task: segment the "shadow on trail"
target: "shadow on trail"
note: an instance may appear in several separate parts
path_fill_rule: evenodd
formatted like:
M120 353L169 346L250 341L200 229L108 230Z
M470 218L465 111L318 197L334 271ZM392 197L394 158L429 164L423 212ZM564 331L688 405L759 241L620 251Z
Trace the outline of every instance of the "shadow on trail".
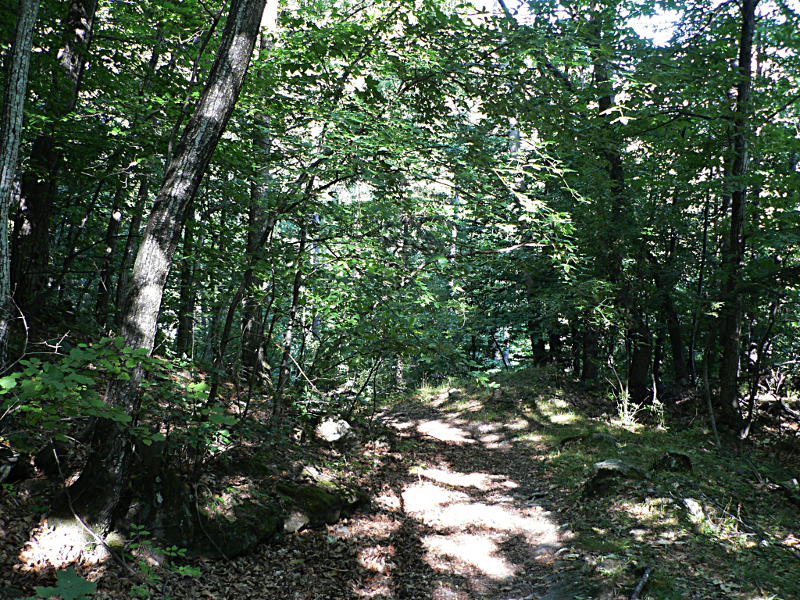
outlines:
M378 508L402 520L400 546L412 549L413 560L405 560L406 553L396 554L398 578L389 597L467 600L473 598L510 599L543 597L567 567L560 559L571 536L543 504L545 480L541 473L543 450L529 443L519 441L520 435L530 432L532 423L520 417L492 423L478 407L466 407L444 394L429 404L406 404L396 407L384 417L398 433L400 447L413 448L414 464L406 470L383 474L393 480L390 490L376 498ZM561 594L552 598L571 599L583 591L576 585L564 585Z

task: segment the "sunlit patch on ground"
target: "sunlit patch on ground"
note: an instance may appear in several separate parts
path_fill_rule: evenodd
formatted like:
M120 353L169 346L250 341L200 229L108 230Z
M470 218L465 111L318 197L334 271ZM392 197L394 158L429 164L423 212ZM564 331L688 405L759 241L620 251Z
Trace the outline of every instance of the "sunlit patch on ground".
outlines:
M361 566L371 571L375 571L382 574L390 571L397 566L392 560L395 553L395 547L392 545L375 545L364 548L358 553L358 561Z
M343 539L361 538L380 539L388 538L397 532L401 526L401 522L383 514L379 514L350 519L347 524L343 524L332 527L331 533L337 537Z
M427 552L426 561L439 571L445 569L453 573L468 576L478 574L495 579L505 579L513 576L517 570L513 564L503 557L498 544L497 538L484 533L478 534L469 534L459 533L448 535L436 535L426 536L422 541L423 545Z
M562 537L558 526L549 513L528 498L519 496L520 484L504 475L486 470L460 472L447 460L431 465L419 465L409 470L417 479L407 483L400 494L402 512L423 527L424 534L420 537L424 562L443 577L461 577L468 583L470 593L442 584L433 591L431 598L449 598L494 597L492 590L497 586L522 585L530 566L535 563L543 567L551 563L555 552L561 547ZM471 459L462 453L455 462L479 460L481 452L510 448L515 436L505 424L477 422L473 425L458 414L451 418L440 414L439 418L418 419L415 430L439 441L464 447L462 452L477 453ZM512 424L516 431L523 431L529 426L523 418Z
M385 491L376 496L373 501L378 507L391 511L396 511L401 509L401 499L392 491Z
M484 473L457 473L440 469L431 468L427 469L420 469L415 472L425 478L435 482L457 487L473 487L480 490L489 490L498 478L498 476Z
M520 508L507 504L490 504L480 501L473 501L470 496L462 492L444 489L429 482L409 485L402 495L406 512L427 525L451 528L478 527L493 531L521 534L539 543L552 543L558 540L558 529L556 524L547 518L538 506ZM504 495L503 500L507 501L511 499Z
M19 558L20 570L24 572L35 572L45 569L59 569L76 562L81 562L85 564L96 564L107 559L109 555L102 546L92 549L88 549L86 539L87 533L81 525L74 522L64 523L55 528L46 522L35 530L29 541L20 553Z
M356 596L364 598L388 598L393 597L392 590L392 586L393 580L391 576L387 575L379 575L358 582L352 586L352 591Z
M469 432L452 424L439 420L423 421L417 425L417 431L440 441L458 444L473 444L476 442L471 437Z
M470 595L461 590L455 589L453 587L446 584L438 584L432 593L432 600L470 600Z

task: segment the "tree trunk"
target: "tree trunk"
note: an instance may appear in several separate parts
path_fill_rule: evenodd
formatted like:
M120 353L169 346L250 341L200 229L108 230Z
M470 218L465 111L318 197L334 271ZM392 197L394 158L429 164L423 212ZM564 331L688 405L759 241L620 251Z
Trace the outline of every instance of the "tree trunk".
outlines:
M681 388L685 388L689 382L688 366L683 341L682 328L679 316L672 295L674 284L671 276L668 281L660 270L660 266L656 262L655 257L650 257L653 267L653 280L660 295L661 305L669 336L675 382Z
M147 175L142 175L140 179L138 192L126 238L125 246L120 263L116 291L116 302L117 306L122 305L127 294L130 279L129 272L133 265L133 250L136 240L139 238L142 220L149 192L149 181ZM118 313L115 319L115 324L120 320L122 315Z
M61 158L61 153L57 143L58 122L68 115L76 105L94 25L97 0L72 0L69 4L63 35L63 42L57 53L57 63L53 71L52 86L46 102L46 112L51 120L47 129L37 137L33 144L28 168L22 179L22 209L18 221L12 260L12 276L14 281L16 301L23 311L36 311L48 285L50 226Z
M156 199L135 261L130 288L123 310L122 332L127 346L152 352L156 334L158 316L165 284L190 206L238 98L252 54L266 0L232 0L229 14L216 59L196 109L168 166L164 183ZM96 427L86 467L73 487L79 511L102 531L109 529L127 481L130 444L124 429L114 421L101 420ZM140 384L144 373L137 368L129 381L114 380L110 383L107 401L111 406L122 408L136 421L141 403Z
M306 244L306 230L304 226L301 230L293 287L291 303L284 338L283 351L280 363L278 380L273 397L273 425L280 425L284 413L283 394L289 379L291 354L294 330L302 285L302 278L303 256Z
M120 228L122 215L121 208L127 187L127 177L120 184L114 196L105 238L105 252L101 268L95 306L95 316L99 324L108 325L108 317L109 303L112 293L112 282L114 266L114 257L117 239Z
M242 332L241 359L243 368L247 373L248 382L255 382L265 365L263 341L263 322L260 295L256 290L260 290L264 283L261 278L256 276L256 270L265 246L271 237L277 220L277 211L268 211L270 180L269 166L266 161L271 148L271 139L268 133L269 122L265 116L257 115L255 121L254 145L262 162L256 180L252 182L248 219L247 253L248 263L244 278L244 301L242 319ZM268 48L267 43L262 43L262 51Z
M649 372L651 361L652 342L651 334L643 317L637 317L629 334L631 345L631 350L628 367L627 381L630 398L635 404L640 404L648 400L650 383Z
M732 429L737 429L741 423L738 382L742 311L741 270L745 249L745 227L749 157L748 122L751 111L751 62L757 0L742 0L742 23L739 52L736 109L734 114L733 157L730 179L724 183L731 189L731 213L728 243L724 246L723 263L723 306L721 311L719 328L722 353L719 374L720 390L718 399L720 423Z
M180 285L178 307L178 327L176 337L176 353L180 356L193 357L194 322L196 303L195 276L196 272L196 263L193 256L194 250L194 219L190 217L187 221L184 232L182 253L183 257L180 266Z
M13 310L11 298L11 275L9 249L8 221L22 133L25 99L26 100L33 33L39 6L39 0L20 0L14 42L7 74L3 105L2 121L0 123L0 369L5 370L7 363L7 352L9 333Z
M587 330L583 334L581 358L581 383L588 385L593 385L598 382L599 370L599 336L590 323Z

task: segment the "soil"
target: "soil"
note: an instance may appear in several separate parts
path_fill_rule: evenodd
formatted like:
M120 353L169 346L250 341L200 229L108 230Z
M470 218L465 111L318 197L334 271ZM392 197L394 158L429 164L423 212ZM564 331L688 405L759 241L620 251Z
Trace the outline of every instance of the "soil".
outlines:
M542 458L545 448L519 438L536 426L522 417L487 421L482 403L451 399L445 392L429 403L410 402L394 406L381 420L389 428L391 443L376 441L365 443L351 465L371 499L359 513L330 526L298 532L277 542L261 545L254 553L229 561L193 561L201 576L182 576L153 565L154 576L139 592L160 598L290 599L295 600L363 598L457 600L474 599L513 600L545 597L555 599L580 597L589 583L579 563L569 558L570 531L552 498L559 493L548 485ZM21 564L16 558L38 520L29 514L32 499L5 495L0 520L0 557L5 565L14 565L10 585L29 594L32 583L52 585L54 570L43 564ZM77 564L78 573L98 583L97 598L131 598L131 586L137 583L123 568L111 561L95 566Z

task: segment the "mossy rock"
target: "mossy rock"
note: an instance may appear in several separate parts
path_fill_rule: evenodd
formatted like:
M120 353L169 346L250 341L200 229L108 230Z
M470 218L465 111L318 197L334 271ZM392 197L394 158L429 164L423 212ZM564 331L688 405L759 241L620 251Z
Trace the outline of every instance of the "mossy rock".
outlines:
M653 471L685 472L689 473L693 471L693 465L690 457L684 453L673 451L665 451L654 463L650 469Z
M191 554L209 557L219 557L232 558L246 553L260 543L272 539L281 532L284 516L283 511L276 505L258 503L250 501L246 501L228 510L210 517L205 514L201 516L195 540L190 549Z
M637 467L619 459L611 458L593 464L592 475L584 485L584 495L601 495L612 492L616 487L618 483L624 480L640 480L645 477L644 473Z
M285 497L292 506L308 516L310 526L314 527L337 522L341 516L342 512L348 508L351 503L333 490L324 488L318 485L306 484L296 484L289 482L282 482L277 485L277 492Z

